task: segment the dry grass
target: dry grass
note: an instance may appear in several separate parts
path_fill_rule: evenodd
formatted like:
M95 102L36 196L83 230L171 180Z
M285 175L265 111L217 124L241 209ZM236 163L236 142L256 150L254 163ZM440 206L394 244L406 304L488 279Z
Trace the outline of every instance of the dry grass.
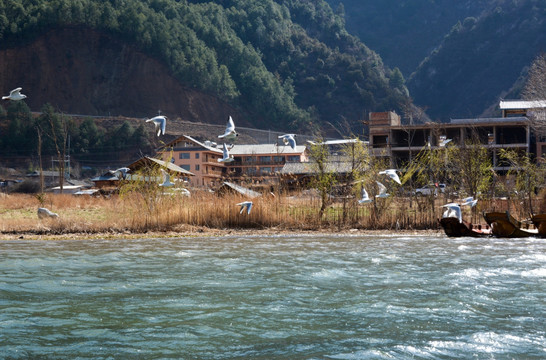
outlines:
M442 206L449 199L420 199L410 203L409 199L380 199L376 204L358 205L354 199L335 202L328 209L322 219L318 218L320 202L317 196L308 195L276 196L267 195L253 200L254 204L250 214L240 213L237 203L246 200L236 195L221 197L208 192L194 192L190 198L179 195L160 195L146 202L141 193L133 192L121 197L115 196L108 198L70 195L66 194L47 194L42 205L35 196L18 194L0 196L0 234L19 234L124 233L143 233L152 231L167 232L190 228L223 229L254 229L305 230L378 229L438 229L437 219L442 216ZM508 201L479 201L477 208L464 210L464 218L477 223L482 222L481 211L502 211L507 210ZM41 205L59 214L59 219L38 219L37 210ZM512 201L509 209L516 217L525 218L522 205Z

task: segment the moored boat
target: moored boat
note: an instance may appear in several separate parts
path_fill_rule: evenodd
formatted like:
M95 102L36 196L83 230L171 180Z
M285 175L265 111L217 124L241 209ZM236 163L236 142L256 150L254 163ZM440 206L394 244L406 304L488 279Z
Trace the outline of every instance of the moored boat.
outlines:
M439 222L447 236L452 237L485 237L491 235L491 231L489 227L490 226L474 225L465 221L459 221L459 219L451 217L443 217Z
M537 228L532 228L532 224L526 222L522 222L512 217L508 211L505 212L489 212L483 214L485 220L491 228L492 234L497 237L517 238L530 237L535 237L539 235Z
M439 222L447 236L452 237L481 237L490 236L491 232L489 226L476 225L476 226L468 222L462 220L462 214L460 206L454 202L443 206L447 208Z
M531 219L533 223L537 229L539 236L544 237L546 237L546 213L540 213L542 214L533 215Z

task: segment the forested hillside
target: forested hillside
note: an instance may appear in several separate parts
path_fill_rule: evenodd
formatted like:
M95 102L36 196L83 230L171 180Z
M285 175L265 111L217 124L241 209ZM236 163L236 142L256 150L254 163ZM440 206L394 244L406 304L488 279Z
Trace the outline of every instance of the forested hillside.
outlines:
M423 62L407 82L416 103L426 105L428 114L433 118L489 116L501 98L518 98L529 67L537 55L546 50L546 0L528 0L515 2L509 1L503 3L477 18L468 18L463 22L457 23L443 41L440 47Z
M347 30L356 35L369 47L378 53L386 64L392 68L398 67L407 78L441 41L445 35L449 32L453 25L469 16L478 17L482 11L486 9L491 0L386 0L379 1L372 0L326 0L336 12L345 14Z
M131 81L119 74L134 64L123 62L141 52L163 64L184 89L188 89L212 96L230 106L217 105L222 119L228 118L229 107L237 109L244 123L279 129L305 129L330 123L348 122L358 128L358 121L370 110L399 109L409 98L401 74L385 68L378 56L345 30L343 18L336 15L324 1L266 0L189 1L161 0L111 0L107 1L77 0L0 2L0 56L3 60L3 72L0 77L0 87L6 92L17 86L23 86L29 97L26 101L33 110L38 110L45 104L33 102L32 95L41 92L48 84L37 86L25 80L44 60L28 57L28 67L14 66L18 59L5 54L31 45L52 30L73 29L81 33L88 29L109 36L109 41L102 36L76 39L91 58L96 53L122 64L113 71L101 63L100 76L85 75L81 51L60 47L58 56L69 69L51 63L46 75L52 78L58 73L67 79L48 91L54 93L47 101L67 112L78 113L78 106L85 105L97 114L112 114L143 117L149 110L161 108L161 98L181 96L167 92L158 94L151 105L144 100L123 99L123 94L148 87L144 81L139 83L139 71L131 75ZM117 47L109 45L109 52L101 52L101 44L120 43L119 55L112 51ZM101 91L80 91L82 86L95 87ZM129 109L120 105L124 100L132 101ZM193 113L188 111L185 120L206 120L192 119ZM45 46L49 55L57 49ZM86 99L79 99L73 94L85 94ZM91 78L92 84L76 79ZM136 53L127 49L127 45L136 48ZM163 88L156 86L153 92L161 92ZM126 82L116 82L118 76ZM185 98L178 102L192 102ZM174 118L179 114L167 114Z
M536 56L542 51L546 51L545 26L546 0L540 0L382 0L327 0L337 12L345 14L348 31L359 36L362 41L381 56L389 67L399 67L407 80L407 85L416 105L421 106L432 119L444 121L457 117L476 117L482 115L491 115L500 98L517 98L528 67Z

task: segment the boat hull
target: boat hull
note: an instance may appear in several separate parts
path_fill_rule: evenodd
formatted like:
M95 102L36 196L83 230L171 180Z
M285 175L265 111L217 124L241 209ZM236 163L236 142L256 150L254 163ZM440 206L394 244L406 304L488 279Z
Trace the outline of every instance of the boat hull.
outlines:
M477 229L473 229L471 225L465 222L460 222L459 219L452 217L447 217L439 220L440 224L444 230L447 236L452 237L486 237L491 235L488 231L484 231Z
M508 212L490 212L488 213L484 213L485 220L491 228L493 235L497 237L514 238L534 237L538 236L538 231L535 229L531 229L525 228L529 225L525 225L511 216Z

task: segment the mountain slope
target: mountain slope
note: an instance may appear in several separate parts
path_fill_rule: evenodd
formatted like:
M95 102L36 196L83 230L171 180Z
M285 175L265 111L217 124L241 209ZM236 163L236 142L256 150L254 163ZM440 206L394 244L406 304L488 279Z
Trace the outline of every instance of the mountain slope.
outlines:
M23 83L33 109L39 108L45 100L64 111L121 114L131 116L141 116L160 109L172 117L179 116L187 120L214 122L224 119L236 109L243 123L262 127L304 129L313 124L322 125L328 122L352 121L360 119L365 111L398 108L409 99L403 83L394 88L389 85L390 70L384 67L379 57L345 31L342 21L323 0L302 2L288 0L178 1L172 0L126 1L61 0L50 2L43 0L31 2L0 2L0 55L6 60L4 74L0 76L0 87L6 91ZM47 48L47 57L59 61L52 63L42 58L25 60L32 66L17 67L18 58L9 55L46 41L43 36L53 30L53 34L79 33L79 48L63 46L65 40L55 40L60 45ZM37 67L31 64L40 65L40 74L55 81L40 81L39 76L31 73ZM214 97L197 106L192 99L208 97ZM156 71L164 73L163 80L153 81ZM154 60L166 70L152 70ZM108 48L112 42L119 42L116 53L116 46Z
M516 96L527 68L539 53L546 50L546 0L530 0L517 2L506 2L477 19L470 19L456 25L444 40L441 46L424 61L407 82L416 103L427 108L427 113L433 118L460 117L475 117L483 114L487 108L498 104L498 100L512 93L511 97Z
M379 53L385 63L392 67L398 67L407 78L417 67L422 60L441 42L443 38L458 21L462 21L467 17L478 17L480 13L490 6L491 0L380 0L327 0L330 5L339 12L343 12L345 17L347 30L351 33L356 35L370 48ZM343 4L342 8L338 7Z

